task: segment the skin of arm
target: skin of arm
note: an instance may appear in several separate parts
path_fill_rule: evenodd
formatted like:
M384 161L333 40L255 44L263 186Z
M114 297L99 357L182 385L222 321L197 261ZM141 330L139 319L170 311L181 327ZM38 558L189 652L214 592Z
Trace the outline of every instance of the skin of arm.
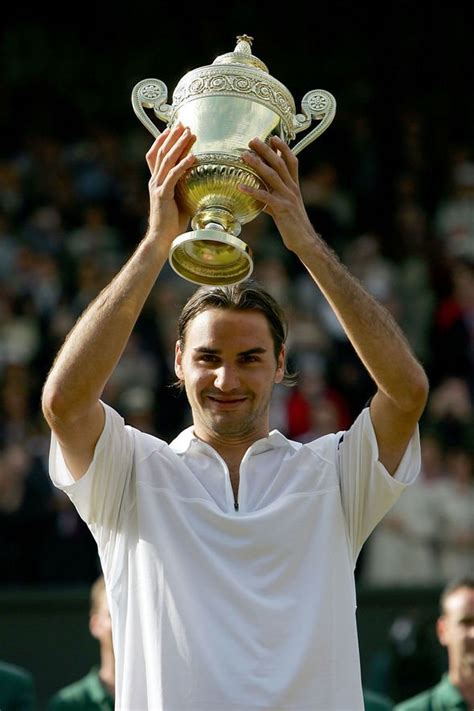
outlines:
M377 386L377 391L371 401L370 412L379 448L379 459L391 474L395 472L426 404L428 393L428 382L425 372L413 354L405 337L388 311L373 298L347 269L312 227L304 205L299 186L298 161L287 144L278 137L273 137L268 144L256 139L250 142L248 151L242 157L261 177L268 187L268 191L239 186L242 191L252 195L266 204L265 211L272 216L286 247L297 255L329 303L358 355Z
M195 160L190 150L196 137L179 123L172 130L166 129L155 141L146 156L151 175L149 182L150 209L148 230L135 252L112 281L87 308L69 334L58 354L44 385L42 396L42 408L46 420L58 439L66 462L74 479L79 479L87 470L92 460L96 443L103 429L105 417L99 399L106 384L121 356L145 302L167 258L172 240L185 230L190 217L179 211L174 195L177 182Z

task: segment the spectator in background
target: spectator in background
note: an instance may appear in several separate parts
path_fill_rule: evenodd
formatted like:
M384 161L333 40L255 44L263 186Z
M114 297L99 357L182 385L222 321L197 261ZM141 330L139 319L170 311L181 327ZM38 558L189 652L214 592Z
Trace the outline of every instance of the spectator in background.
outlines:
M0 283L3 285L12 278L18 247L14 236L10 218L0 205Z
M440 521L441 568L444 579L449 580L461 576L465 570L474 570L474 493L473 462L472 455L459 447L448 451L445 457L445 467L447 479L441 499Z
M95 582L91 589L89 627L91 635L99 642L100 650L100 666L92 668L88 674L78 681L58 691L50 700L48 704L48 711L113 711L115 694L115 663L112 639L111 623L104 580L101 575Z
M392 238L390 242L390 253L398 263L394 274L393 287L400 304L400 322L414 350L423 361L428 360L428 336L434 304L434 293L432 281L433 244L428 244L429 232L429 215L422 201L417 178L409 172L401 172L395 183L395 203L392 224Z
M461 448L472 453L474 446L474 410L468 381L458 377L447 377L438 386L434 388L427 408L425 425L439 440L443 449L447 450L455 448Z
M429 223L428 214L421 197L419 182L416 175L408 170L404 170L395 178L394 193L393 234L395 244L390 245L392 253L396 256L406 257L416 255L426 256L423 253L426 248L426 241Z
M348 245L344 253L344 261L349 270L358 278L370 293L393 313L397 311L396 289L395 285L396 271L394 264L382 254L380 235L373 234L361 234Z
M350 415L346 403L336 390L329 386L324 370L316 361L312 364L307 361L298 372L298 384L291 392L287 404L288 430L291 437L301 442L306 442L329 433L334 433L347 429L350 422Z
M430 353L429 375L433 385L438 385L445 379L451 377L464 379L470 384L471 392L474 385L474 257L458 257L448 262L447 283L444 287L446 293L441 296L433 312L429 339Z
M436 630L440 644L446 647L448 656L448 671L436 686L395 706L396 711L454 711L470 711L474 706L474 577L465 577L451 583L445 588L441 596L441 614L437 622Z
M341 186L337 167L331 162L325 161L316 164L312 170L301 179L301 190L311 222L318 225L321 233L326 235L328 241L332 246L340 245L341 238L347 237L354 224L354 208L352 196Z
M371 690L388 696L397 702L415 695L436 684L443 669L445 660L440 659L440 649L436 642L436 635L433 629L433 620L431 614L427 614L423 607L415 607L400 610L390 625L386 641L372 655L366 670L366 683Z
M153 435L157 436L155 422L155 401L153 391L149 388L144 387L140 385L131 386L123 391L118 401L125 420L131 426Z
M442 499L445 493L442 450L437 439L430 435L424 434L421 439L421 451L422 461L421 472L412 487L409 496L402 495L367 541L364 552L364 568L362 572L364 582L375 585L403 586L420 584L429 585L442 583L442 571L440 567L438 538L442 530L440 526L442 505Z
M50 550L51 537L54 529L53 490L39 459L30 455L24 446L12 442L6 444L0 452L0 584L36 583L42 580L43 570L43 562Z
M30 672L20 666L9 664L4 662L0 662L0 707L1 711L35 711L37 706L36 701L36 695L33 678Z
M474 259L474 163L465 155L453 167L453 172L451 192L441 201L435 213L434 220L437 237L441 242L447 255L451 257L464 257Z

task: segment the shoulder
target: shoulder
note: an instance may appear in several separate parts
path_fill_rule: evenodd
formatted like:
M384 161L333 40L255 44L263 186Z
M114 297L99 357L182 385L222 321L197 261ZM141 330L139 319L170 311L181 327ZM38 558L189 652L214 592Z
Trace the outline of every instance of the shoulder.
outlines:
M344 441L344 437L346 433L341 431L342 432L326 434L319 437L317 439L300 442L291 442L294 447L296 454L301 457L310 452L320 458L334 463L336 459L337 454L340 444Z
M56 692L50 700L48 704L48 711L72 711L77 708L78 711L84 708L84 704L90 700L90 680L92 672L86 676Z
M406 701L401 703L395 707L395 711L433 711L433 709L455 709L468 708L458 688L452 685L446 672L437 685Z
M22 667L4 662L0 662L0 679L2 683L6 680L12 680L12 682L25 683L32 683L33 678L31 673Z
M102 401L105 413L105 419L104 428L97 443L93 464L100 462L102 466L104 458L109 461L112 456L117 457L120 462L126 461L131 465L133 461L137 464L151 456L155 453L169 448L166 442L154 435L138 429L126 423L122 415Z
M31 707L33 707L34 686L33 677L31 673L22 667L16 665L0 662L0 708L8 708L8 704L15 703L15 708L20 700L23 700L24 708L27 708L27 700L31 700Z
M128 434L133 440L135 450L138 461L145 459L157 452L166 453L170 451L170 447L167 442L153 435L134 428L126 424L125 429Z
M437 691L439 684L407 700L400 703L395 706L395 711L432 711L432 703Z
M33 675L28 671L22 667L20 667L15 664L8 664L5 662L0 662L0 687L2 689L4 684L15 684L19 686L33 686Z

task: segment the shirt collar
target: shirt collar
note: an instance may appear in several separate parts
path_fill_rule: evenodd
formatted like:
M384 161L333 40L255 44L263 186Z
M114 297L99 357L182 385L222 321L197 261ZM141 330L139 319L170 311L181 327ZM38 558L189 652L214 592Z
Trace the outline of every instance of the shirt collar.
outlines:
M297 449L301 447L300 443L289 440L281 433L275 429L269 433L267 437L262 438L254 442L249 449L251 449L253 454L261 453L265 451L282 447ZM170 448L177 454L183 454L188 451L192 444L198 445L203 442L194 433L192 425L181 432L170 444Z
M449 679L449 674L446 672L443 676L441 681L438 686L439 694L439 700L446 704L446 708L462 710L467 709L467 705L458 687L454 686Z
M110 701L112 709L114 703L112 697L108 693L102 684L99 677L99 667L93 667L90 671L86 678L89 693L91 699L98 704L105 703L110 705Z

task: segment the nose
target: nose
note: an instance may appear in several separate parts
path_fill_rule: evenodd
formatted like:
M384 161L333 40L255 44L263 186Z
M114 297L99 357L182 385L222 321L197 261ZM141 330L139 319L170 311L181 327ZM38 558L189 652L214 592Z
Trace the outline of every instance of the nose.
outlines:
M235 389L238 389L240 384L240 380L237 369L233 366L229 364L222 364L215 372L214 385L216 388L224 392L229 392Z

